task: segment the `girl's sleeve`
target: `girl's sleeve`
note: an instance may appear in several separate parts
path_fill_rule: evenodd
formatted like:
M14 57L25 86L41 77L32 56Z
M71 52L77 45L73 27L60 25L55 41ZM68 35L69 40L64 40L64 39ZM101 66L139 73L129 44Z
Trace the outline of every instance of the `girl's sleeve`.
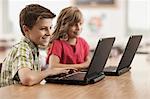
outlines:
M85 50L86 56L88 56L90 51L88 43L85 41Z
M54 41L52 44L51 48L48 49L48 53L47 62L48 63L50 55L53 55L51 54L58 56L60 58L61 58L62 50L62 46L60 41Z

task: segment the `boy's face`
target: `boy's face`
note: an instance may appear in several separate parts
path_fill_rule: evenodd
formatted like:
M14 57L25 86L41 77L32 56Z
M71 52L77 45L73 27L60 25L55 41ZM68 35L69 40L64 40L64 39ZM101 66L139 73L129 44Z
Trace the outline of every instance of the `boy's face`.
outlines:
M79 23L75 23L72 27L71 25L68 31L68 35L70 38L74 38L78 36L82 30L82 28L83 22L77 22Z
M51 31L52 25L52 19L48 18L46 19L41 19L34 25L32 29L28 29L28 32L27 30L26 34L30 40L36 44L36 45L47 46L49 43L50 38L52 34L52 29Z

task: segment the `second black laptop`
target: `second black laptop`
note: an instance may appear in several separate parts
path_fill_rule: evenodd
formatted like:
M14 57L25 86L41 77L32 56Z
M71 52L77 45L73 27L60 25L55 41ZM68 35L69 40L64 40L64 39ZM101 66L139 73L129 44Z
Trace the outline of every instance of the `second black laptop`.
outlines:
M142 35L134 35L130 36L130 37L127 44L123 54L119 63L118 66L106 66L106 68L104 68L104 71L105 75L112 76L118 76L125 73L131 69L130 64L131 64L137 50L142 38Z
M48 77L44 79L48 82L46 83L55 83L72 84L87 84L94 83L98 81L99 81L105 77L104 73L103 72L104 67L109 56L109 54L113 45L113 44L115 40L114 36L113 38L104 38L100 40L99 41L98 43L92 59L89 67L87 72L82 72L84 71L77 72L70 74L60 77Z

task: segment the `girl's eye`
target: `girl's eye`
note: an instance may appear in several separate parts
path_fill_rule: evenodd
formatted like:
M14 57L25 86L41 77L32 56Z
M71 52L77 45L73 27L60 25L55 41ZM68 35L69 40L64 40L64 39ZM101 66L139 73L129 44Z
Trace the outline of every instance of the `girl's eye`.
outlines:
M79 23L81 25L84 23Z

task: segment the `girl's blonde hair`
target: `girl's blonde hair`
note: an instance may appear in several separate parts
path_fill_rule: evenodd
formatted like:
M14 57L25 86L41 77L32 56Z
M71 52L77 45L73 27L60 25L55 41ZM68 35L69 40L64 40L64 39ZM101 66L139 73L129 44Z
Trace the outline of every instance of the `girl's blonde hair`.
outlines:
M60 38L64 39L66 37L68 30L70 27L71 26L72 26L77 23L81 21L82 19L83 21L83 17L81 11L76 7L75 7L69 6L71 7L64 8L60 13L58 17L57 21L53 35L53 40L56 39L62 39Z

